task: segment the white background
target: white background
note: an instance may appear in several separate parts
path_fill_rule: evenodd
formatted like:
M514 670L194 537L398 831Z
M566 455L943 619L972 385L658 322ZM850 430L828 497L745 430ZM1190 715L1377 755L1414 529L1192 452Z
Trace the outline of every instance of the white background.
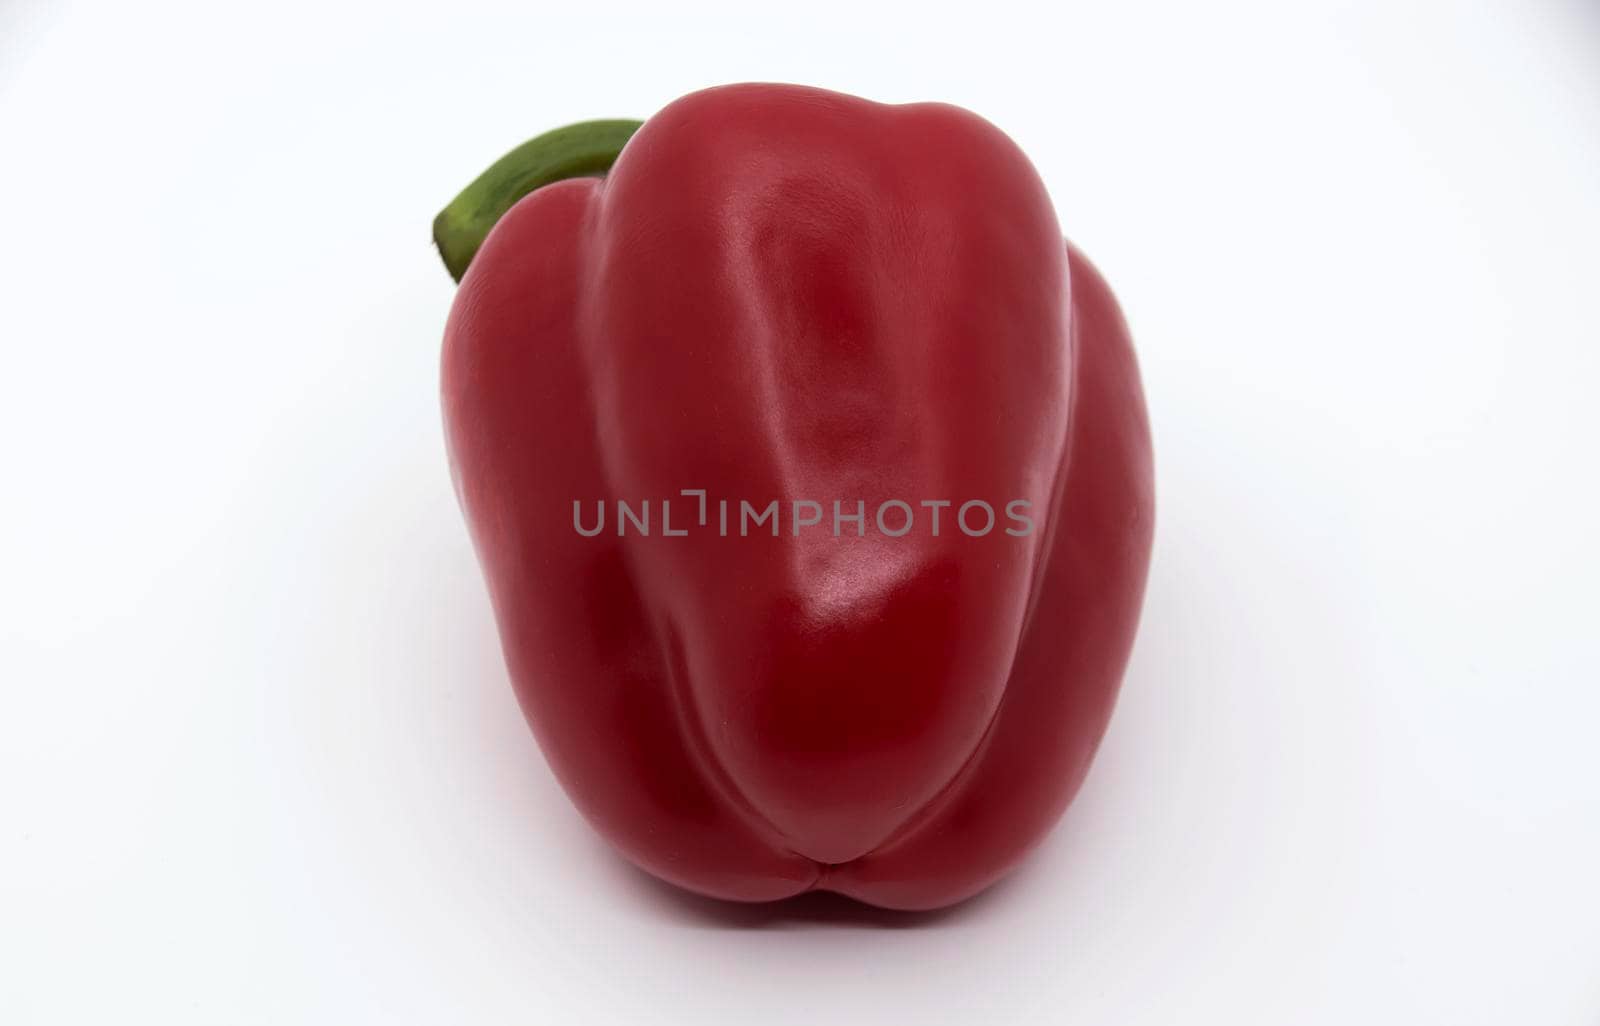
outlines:
M861 3L641 5L58 3L0 3L0 682L0 1020L7 1023L988 1022L1597 1026L1600 1021L1600 675L1596 671L1600 296L1600 11L1584 0L1487 4L1111 4L879 8ZM435 210L510 144L574 119L645 115L696 86L751 79L805 82L891 101L946 99L989 116L1035 159L1067 228L1119 290L1140 347L1158 449L1159 529L1144 624L1106 747L1070 816L1025 868L987 896L943 916L891 917L824 900L748 910L678 896L618 862L569 808L518 715L444 462L436 397L438 344L453 289L428 244Z

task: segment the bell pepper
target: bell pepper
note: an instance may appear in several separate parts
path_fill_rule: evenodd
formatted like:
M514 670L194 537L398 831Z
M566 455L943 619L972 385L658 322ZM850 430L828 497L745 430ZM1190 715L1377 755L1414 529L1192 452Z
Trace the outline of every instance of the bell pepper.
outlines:
M510 152L451 203L434 224L439 252L459 284L444 336L441 397L454 485L485 574L513 688L551 768L580 811L619 852L651 874L704 895L753 902L827 889L888 909L930 909L963 900L997 880L1038 843L1074 797L1107 725L1137 626L1153 530L1152 460L1144 401L1128 330L1105 280L1063 237L1045 187L1021 149L987 121L951 105L885 105L806 87L738 84L689 94L645 122L597 121L554 131Z

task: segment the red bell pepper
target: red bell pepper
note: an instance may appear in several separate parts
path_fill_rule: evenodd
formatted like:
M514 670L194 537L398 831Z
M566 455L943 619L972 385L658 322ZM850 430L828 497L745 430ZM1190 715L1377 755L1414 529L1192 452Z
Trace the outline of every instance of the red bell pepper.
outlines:
M888 908L923 909L954 903L993 883L1039 841L1076 793L1108 721L1138 620L1154 523L1150 442L1139 377L1125 323L1103 279L1063 238L1045 188L1021 150L983 119L948 105L887 106L808 88L744 84L689 94L645 122L594 122L541 136L498 162L439 215L434 235L459 287L445 335L441 394L455 485L486 576L516 693L552 768L582 813L624 855L656 876L709 896L760 901L823 888Z

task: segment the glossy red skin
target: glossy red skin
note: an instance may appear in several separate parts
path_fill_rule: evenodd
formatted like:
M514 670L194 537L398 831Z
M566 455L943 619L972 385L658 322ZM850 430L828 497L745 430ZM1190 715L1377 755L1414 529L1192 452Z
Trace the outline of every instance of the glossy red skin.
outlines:
M1038 175L1013 143L982 119L946 105L885 106L819 90L754 84L709 90L680 99L644 124L606 178L563 181L526 196L496 226L464 278L446 330L442 397L455 482L489 585L509 668L522 706L554 771L583 814L624 855L658 877L705 895L756 902L826 888L887 908L928 909L962 900L997 880L1043 837L1076 792L1107 724L1136 627L1154 523L1150 447L1141 387L1125 323L1103 279L1068 245ZM1032 502L1033 535L969 537L951 527L952 506L933 538L923 509L911 534L889 539L871 527L871 511L887 498ZM579 537L571 521L576 498L591 523L595 501L675 498L683 488L708 489L713 525L673 539L650 535ZM718 536L716 499L821 501L825 524L794 533ZM867 502L867 536L831 533L832 499ZM693 520L696 500L677 499L675 527Z

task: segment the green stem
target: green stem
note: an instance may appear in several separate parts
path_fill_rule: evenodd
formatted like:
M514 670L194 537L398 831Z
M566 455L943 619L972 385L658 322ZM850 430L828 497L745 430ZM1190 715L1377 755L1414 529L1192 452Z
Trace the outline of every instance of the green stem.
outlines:
M613 165L625 144L642 123L630 120L601 120L574 124L545 133L508 152L471 183L435 218L432 237L452 278L458 283L494 224L521 198L545 185L569 178L604 175Z

